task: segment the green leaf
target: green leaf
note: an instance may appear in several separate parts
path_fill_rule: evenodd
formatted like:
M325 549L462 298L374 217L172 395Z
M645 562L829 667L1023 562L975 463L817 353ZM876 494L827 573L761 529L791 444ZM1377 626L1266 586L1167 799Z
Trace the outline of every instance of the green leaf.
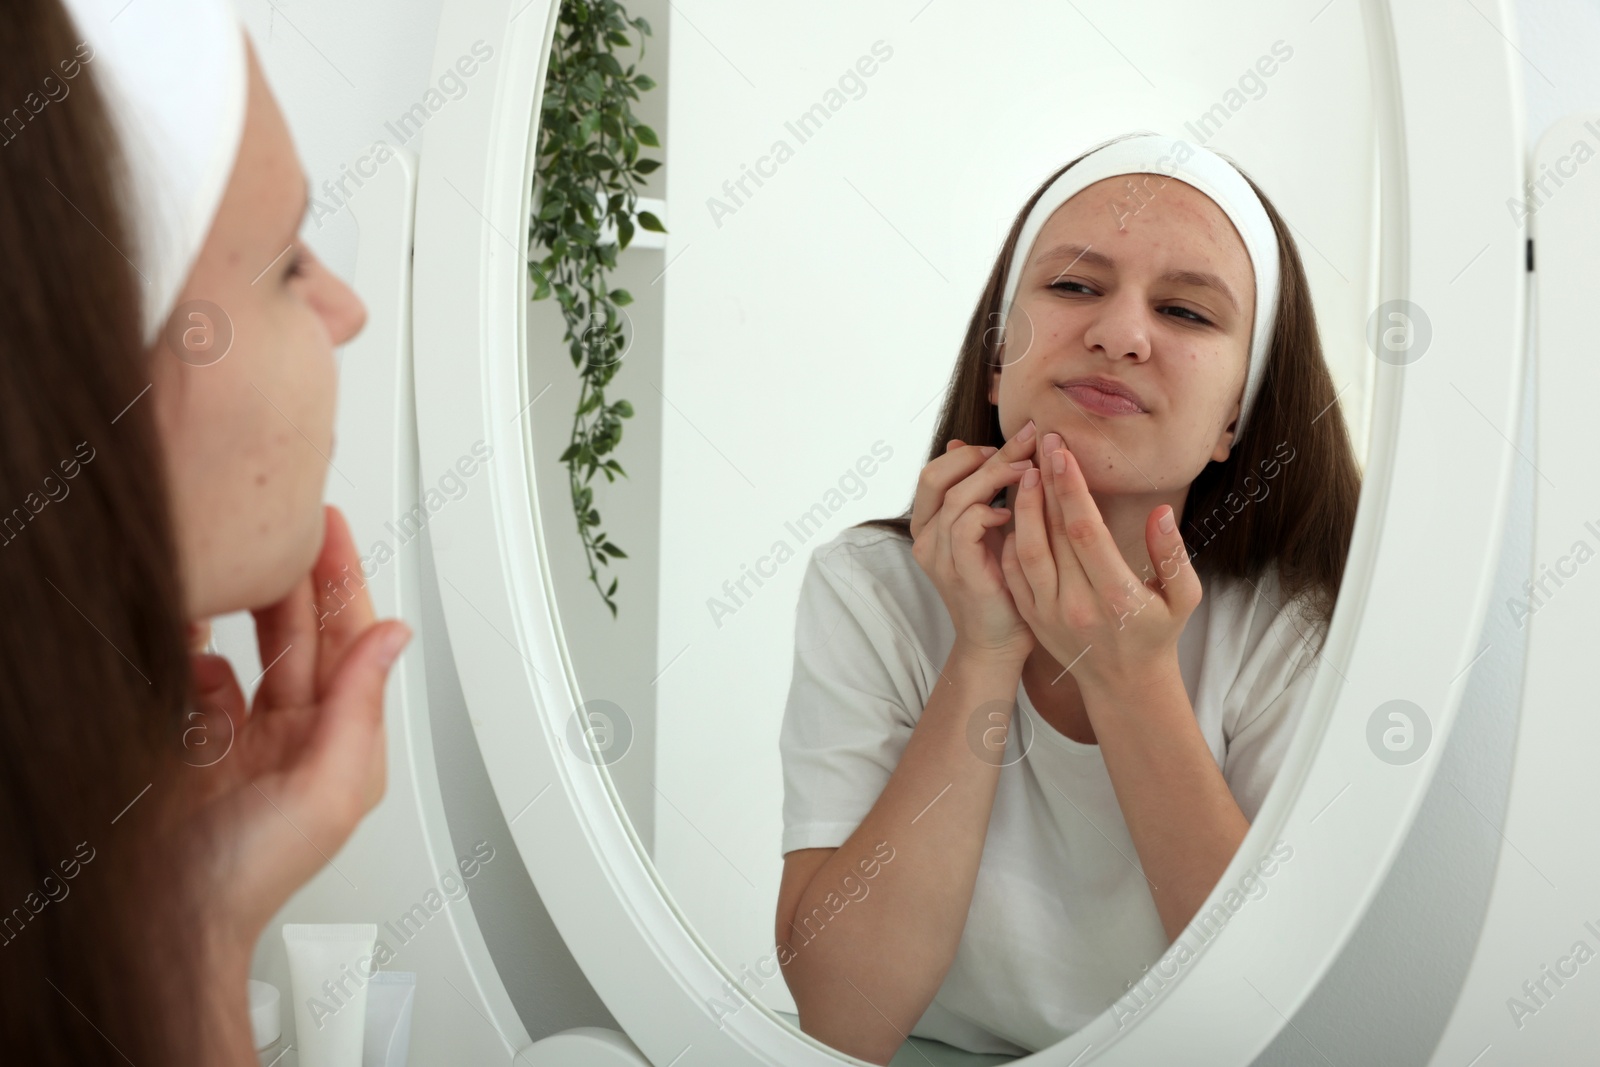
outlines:
M661 222L654 214L648 211L640 211L637 216L640 227L648 231L664 233L667 232Z
M620 400L611 406L610 410L620 417L625 418L633 417L634 410L630 402L626 400Z
M660 143L654 131L647 125L640 124L635 127L634 135L641 144L653 147L660 147Z
M637 174L647 175L658 169L660 165L659 161L652 159L642 159L637 161L633 168Z
M633 299L627 290L619 288L611 291L610 296L614 303L618 306L625 306L631 304Z
M647 75L641 74L632 79L632 84L641 90L648 91L656 86L655 81Z
M628 558L626 554L621 548L610 542L607 541L599 546L601 551L614 558Z

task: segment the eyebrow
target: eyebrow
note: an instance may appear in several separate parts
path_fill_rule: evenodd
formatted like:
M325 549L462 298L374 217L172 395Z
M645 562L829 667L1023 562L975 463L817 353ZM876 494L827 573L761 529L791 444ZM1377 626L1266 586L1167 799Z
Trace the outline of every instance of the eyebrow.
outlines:
M1162 274L1158 280L1211 288L1217 291L1228 300L1236 313L1242 313L1240 303L1230 287L1215 273L1183 269L1173 269ZM1034 263L1045 263L1062 259L1070 259L1074 262L1081 261L1106 270L1114 269L1114 263L1111 258L1084 245L1069 243L1057 247L1036 257Z

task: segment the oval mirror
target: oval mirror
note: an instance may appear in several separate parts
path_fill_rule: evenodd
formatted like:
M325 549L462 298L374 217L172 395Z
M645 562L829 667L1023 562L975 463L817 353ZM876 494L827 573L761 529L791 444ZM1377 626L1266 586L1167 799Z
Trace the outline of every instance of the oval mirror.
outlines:
M1336 956L1396 854L1448 735L1481 624L1514 449L1505 435L1521 375L1523 249L1501 205L1517 188L1521 144L1507 43L1477 16L1408 0L1293 11L1272 4L970 5L913 0L890 11L829 2L796 18L734 5L628 7L649 19L653 87L634 104L661 136L637 195L668 232L638 227L601 286L630 294L617 319L570 323L540 287L541 128L560 5L519 0L452 0L444 6L436 67L484 42L498 58L488 83L431 120L419 174L413 316L422 473L448 470L478 446L483 483L428 518L452 651L491 782L537 889L585 973L634 1042L658 1063L1065 1063L1246 1062L1271 1040ZM1159 505L1173 503L1188 560L1101 630L1105 667L1063 613L1021 621L999 527L965 559L989 562L1016 614L982 632L1017 636L997 654L949 607L955 564L922 566L894 519L920 530L944 498L945 440L1001 445L1029 418L1062 438L1094 504L1096 544L1048 540L1024 497L976 491L966 508L1046 538L1053 572L1106 584L1157 562ZM1030 257L1009 317L992 282L1037 190L1081 152L1140 129L1171 137L1173 152L1225 157L1267 197L1282 249L1272 373L1233 448L1257 277L1241 235L1215 200L1185 182L1092 185L1047 217L1030 252L1077 245L1041 275ZM586 444L584 352L620 361L596 405L628 401L612 479L562 460ZM1065 380L1085 375L1132 387L1131 402Z

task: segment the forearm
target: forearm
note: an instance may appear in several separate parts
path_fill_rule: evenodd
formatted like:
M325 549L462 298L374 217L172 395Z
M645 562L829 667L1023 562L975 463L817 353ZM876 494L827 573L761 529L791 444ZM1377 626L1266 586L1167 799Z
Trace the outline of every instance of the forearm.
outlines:
M1085 705L1168 940L1176 940L1216 885L1250 828L1201 733L1175 662L1136 684L1098 690L1093 684L1084 692Z
M1001 751L982 759L971 738L989 728L991 741L1003 740L1020 679L1021 664L973 653L954 648L891 777L860 826L821 867L800 897L783 971L798 1006L804 1030L831 1046L872 1062L887 1063L931 1002L953 961L971 901L1000 773ZM851 877L870 888L832 914L825 902ZM857 864L872 857L881 843L894 852L868 883ZM1005 717L973 724L985 704Z
M258 1060L249 1013L248 994L250 955L236 946L215 946L210 952L203 988L206 1000L197 1019L203 1035L204 1063L230 1067L256 1067Z

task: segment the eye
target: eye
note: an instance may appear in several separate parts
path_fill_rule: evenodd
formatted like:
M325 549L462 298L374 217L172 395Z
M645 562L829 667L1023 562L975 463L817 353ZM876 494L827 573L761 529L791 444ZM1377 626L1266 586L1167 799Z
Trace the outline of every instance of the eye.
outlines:
M1211 325L1210 321L1192 310L1184 307L1173 305L1165 305L1162 310L1183 312L1185 317L1181 317L1183 321L1187 321L1202 325ZM1083 283L1067 280L1052 282L1049 288L1064 292L1073 292L1080 291L1092 293L1094 291Z

